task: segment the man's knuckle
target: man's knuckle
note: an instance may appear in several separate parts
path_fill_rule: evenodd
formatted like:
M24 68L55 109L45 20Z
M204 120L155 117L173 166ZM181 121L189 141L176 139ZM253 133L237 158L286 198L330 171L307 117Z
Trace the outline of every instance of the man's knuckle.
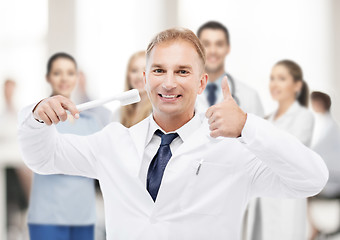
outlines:
M61 112L60 110L60 116L62 117L66 117L67 115L66 111L62 110Z

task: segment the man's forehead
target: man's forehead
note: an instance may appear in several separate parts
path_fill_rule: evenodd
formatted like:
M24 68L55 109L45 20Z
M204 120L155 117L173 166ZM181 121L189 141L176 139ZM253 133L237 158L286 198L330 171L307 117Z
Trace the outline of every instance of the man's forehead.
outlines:
M181 39L178 39L169 41L159 43L153 48L152 53L154 53L154 54L161 51L169 51L173 52L174 50L176 51L180 51L193 52L197 53L195 48L193 44L186 40Z
M180 62L174 63L167 61L156 61L151 63L151 68L155 68L159 67L160 68L164 68L173 67L181 69L188 68L193 68L192 64L189 62Z
M157 44L151 51L150 55L147 60L151 63L158 62L163 62L163 64L168 63L172 61L180 61L182 65L183 64L187 64L189 63L183 63L183 61L185 62L185 59L192 61L194 57L199 59L199 58L198 54L194 46L188 42L184 40L175 40L177 41L166 42Z
M147 57L147 68L151 68L152 66L156 66L180 68L188 68L188 67L192 68L201 67L203 61L200 57L193 43L189 42L188 40L182 39L174 39L176 40L171 40L164 42L156 44Z
M201 41L208 40L226 41L226 37L224 32L222 30L218 29L205 29L201 32L200 37Z

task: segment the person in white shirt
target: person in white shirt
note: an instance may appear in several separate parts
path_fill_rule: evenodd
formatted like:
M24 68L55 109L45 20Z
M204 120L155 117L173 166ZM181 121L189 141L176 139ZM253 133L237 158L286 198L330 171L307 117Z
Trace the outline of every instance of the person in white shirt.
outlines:
M197 98L197 104L196 108L201 111L206 111L211 106L224 100L221 85L222 79L226 76L228 77L228 81L232 96L241 109L246 112L256 114L257 116L264 117L264 112L263 107L258 94L254 89L234 78L231 74L226 72L225 67L225 61L230 52L231 47L230 44L230 38L228 29L221 23L214 21L209 21L201 26L197 31L197 35L204 47L206 52L206 61L205 70L209 76L207 87L205 88L204 93Z
M311 92L311 104L315 114L315 124L311 147L316 152L322 156L329 170L329 179L323 190L315 197L309 199L309 215L311 226L311 234L310 239L315 239L323 235L322 230L317 224L318 216L314 213L321 207L328 204L330 211L338 211L332 208L334 205L338 207L340 196L340 129L338 124L334 119L330 111L331 105L331 99L329 95L325 93L317 91ZM339 233L339 225L337 230Z
M290 60L283 60L276 63L272 69L270 77L270 82L269 86L271 95L274 100L278 102L278 109L268 117L268 120L280 129L284 130L298 138L303 144L309 147L312 139L314 123L314 117L311 111L307 110L309 94L307 83L303 79L303 73L301 67L296 63ZM252 235L252 239L269 240L297 240L306 239L307 213L307 202L306 198L296 199L259 198L259 208L255 213L255 225ZM286 150L290 153L290 148Z
M248 114L241 110L231 95L226 78L222 81L224 101L209 108L205 114L195 111L196 96L204 91L208 76L204 71L205 57L204 49L199 40L191 30L179 28L162 31L154 37L147 48L146 70L143 74L146 90L153 107L152 115L129 129L118 123L112 123L100 132L90 136L60 135L52 125L65 120L67 116L66 109L77 118L79 113L74 104L70 100L60 96L48 98L37 104L23 109L20 115L19 138L24 160L34 171L46 174L61 173L91 177L99 180L104 197L107 234L107 239L216 239L239 239L243 212L250 198L261 196L304 198L316 194L321 191L328 178L328 171L321 157L303 145L294 137L279 130L266 121L252 114Z

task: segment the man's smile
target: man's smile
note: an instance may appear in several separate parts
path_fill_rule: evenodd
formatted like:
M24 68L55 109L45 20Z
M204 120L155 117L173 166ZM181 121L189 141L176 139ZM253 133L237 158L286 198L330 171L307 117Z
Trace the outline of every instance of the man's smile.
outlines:
M182 95L176 94L161 94L159 93L158 95L162 101L170 102L175 101L182 97Z

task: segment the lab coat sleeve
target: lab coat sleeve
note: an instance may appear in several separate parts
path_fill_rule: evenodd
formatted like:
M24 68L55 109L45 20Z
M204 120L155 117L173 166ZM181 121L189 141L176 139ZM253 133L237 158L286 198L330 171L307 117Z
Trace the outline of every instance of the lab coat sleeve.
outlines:
M80 136L69 134L62 134L58 133L54 125L48 126L35 120L32 111L33 107L32 105L22 109L19 115L18 138L21 152L25 163L35 172L42 174L66 174L83 176L93 178L97 178L96 165L96 160L93 148L96 144L96 139L101 132L88 136Z
M243 144L253 155L247 163L246 168L249 178L249 197L275 197L302 198L315 195L321 191L325 185L328 179L328 170L324 162L320 156L301 143L298 139L291 135L274 127L271 123L252 114L248 114L247 120L242 132L242 136L240 140Z

